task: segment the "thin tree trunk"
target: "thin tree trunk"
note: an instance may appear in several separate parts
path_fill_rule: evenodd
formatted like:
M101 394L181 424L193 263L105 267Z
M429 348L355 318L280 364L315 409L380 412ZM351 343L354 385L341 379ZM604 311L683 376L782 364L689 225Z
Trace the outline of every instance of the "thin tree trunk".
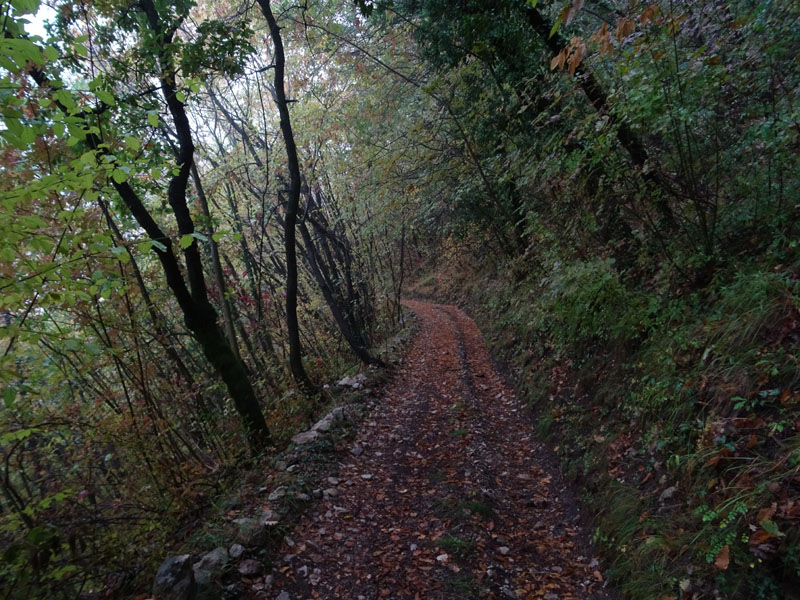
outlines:
M211 216L207 200L196 165L192 163L192 176L198 196L203 214L208 221L209 242L215 279L220 296L220 303L223 313L223 321L227 338L233 352L237 357L241 359L239 352L234 325L229 302L225 292L226 286L223 272L219 256L218 244L213 237L214 232L211 223Z
M282 38L279 27L271 9L270 0L257 0L269 27L274 49L274 89L276 103L280 114L280 126L286 150L290 181L289 195L286 205L284 224L284 236L286 263L286 318L290 350L289 358L290 368L297 385L312 393L315 389L306 373L302 361L302 350L297 313L297 297L298 279L296 249L296 226L301 187L301 180L298 156L292 128L284 84L285 56Z

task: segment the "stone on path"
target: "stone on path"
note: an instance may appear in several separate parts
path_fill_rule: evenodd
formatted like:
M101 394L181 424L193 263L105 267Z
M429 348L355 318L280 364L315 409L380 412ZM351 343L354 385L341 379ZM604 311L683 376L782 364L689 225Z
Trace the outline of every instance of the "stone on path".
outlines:
M240 574L246 577L252 577L260 575L263 571L263 567L262 563L256 560L250 559L244 559L240 564L238 570Z
M159 568L155 577L152 594L160 600L190 600L196 596L196 584L191 560L192 556L187 554L168 557Z

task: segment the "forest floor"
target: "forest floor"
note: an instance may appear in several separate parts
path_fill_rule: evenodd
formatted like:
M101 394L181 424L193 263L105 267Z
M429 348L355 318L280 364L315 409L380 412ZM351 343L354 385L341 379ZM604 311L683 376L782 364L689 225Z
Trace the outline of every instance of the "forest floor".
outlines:
M408 301L407 306L417 314L418 330L404 362L361 427L351 451L341 452L337 471L326 482L325 498L310 506L284 541L273 570L274 578L267 597L295 600L314 598L379 599L511 598L556 600L616 598L605 586L604 575L581 522L573 491L563 482L551 453L534 438L532 422L526 410L494 366L476 324L457 307Z

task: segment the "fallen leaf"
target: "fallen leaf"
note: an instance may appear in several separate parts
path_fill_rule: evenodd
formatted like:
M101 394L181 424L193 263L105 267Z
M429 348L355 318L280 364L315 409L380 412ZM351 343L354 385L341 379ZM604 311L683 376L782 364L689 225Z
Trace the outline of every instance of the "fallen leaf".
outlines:
M725 545L722 549L717 555L714 561L714 565L721 570L725 570L728 568L730 561L730 550L729 545Z

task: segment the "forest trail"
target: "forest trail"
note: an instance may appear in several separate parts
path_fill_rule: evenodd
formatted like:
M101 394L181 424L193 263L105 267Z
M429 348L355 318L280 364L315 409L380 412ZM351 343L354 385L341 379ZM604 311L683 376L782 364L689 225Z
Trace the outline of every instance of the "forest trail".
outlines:
M574 515L557 473L538 457L544 454L522 405L494 368L476 324L457 307L409 301L405 304L416 313L419 327L406 359L359 433L355 444L364 450L342 458L338 474L327 485L335 490L308 510L282 546L270 597L284 599L359 599L540 598L551 600L610 598L602 575Z

